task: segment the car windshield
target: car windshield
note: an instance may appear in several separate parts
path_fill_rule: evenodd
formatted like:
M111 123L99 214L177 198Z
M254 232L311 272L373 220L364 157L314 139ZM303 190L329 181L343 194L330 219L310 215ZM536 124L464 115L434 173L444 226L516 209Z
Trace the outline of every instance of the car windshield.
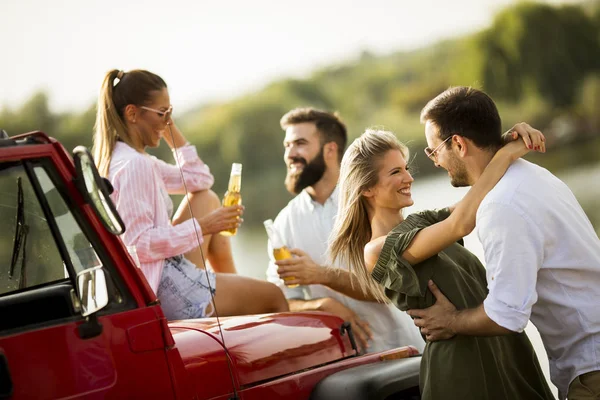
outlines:
M69 275L64 260L71 264L76 274L88 268L102 265L98 255L75 219L63 197L59 192L43 165L30 165L28 174L26 164L19 162L0 163L0 257L7 261L0 269L0 296L36 286L67 279ZM58 249L64 245L64 259ZM43 197L37 198L35 185L38 185L38 193Z

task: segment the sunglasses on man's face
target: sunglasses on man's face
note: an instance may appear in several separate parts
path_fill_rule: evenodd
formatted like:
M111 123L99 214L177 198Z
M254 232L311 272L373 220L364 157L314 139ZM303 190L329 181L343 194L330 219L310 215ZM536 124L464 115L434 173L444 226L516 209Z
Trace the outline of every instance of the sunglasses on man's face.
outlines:
M168 122L170 119L172 114L173 108L172 104L167 110L163 111L144 106L140 106L140 108L153 112L155 112L163 121L164 122Z

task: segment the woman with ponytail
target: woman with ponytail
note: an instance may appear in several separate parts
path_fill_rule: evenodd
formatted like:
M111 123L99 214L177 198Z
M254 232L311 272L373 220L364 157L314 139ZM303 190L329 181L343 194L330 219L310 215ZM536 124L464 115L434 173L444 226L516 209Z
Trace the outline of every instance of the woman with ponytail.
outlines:
M158 297L168 319L198 318L213 315L216 307L220 316L286 311L287 303L280 289L270 283L225 272L235 272L228 238L216 234L221 231L237 227L241 222L242 206L221 207L219 199L210 189L214 180L208 168L198 157L195 146L191 145L173 122L171 105L166 83L158 75L142 70L123 71L113 70L106 74L100 91L95 128L93 152L100 173L111 181L115 191L111 196L127 228L122 238L126 245L135 246L141 269ZM171 149L178 165L169 164L145 153L146 147L158 147L162 138ZM171 220L173 205L168 194L187 194ZM215 272L204 269L203 255L205 253Z
M402 310L430 307L436 300L428 284L431 279L459 309L480 305L487 293L486 272L477 257L462 246L462 238L474 229L476 211L483 198L496 184L513 161L528 152L522 140L511 142L500 149L477 182L462 200L453 207L403 216L403 209L412 205L411 188L413 180L408 167L409 154L406 146L400 143L391 132L368 130L351 144L343 157L338 185L340 192L338 217L331 235L330 255L350 268L363 291L382 302L391 302ZM421 361L420 384L422 399L553 399L528 336L524 333L493 337L457 336L448 340L427 342Z

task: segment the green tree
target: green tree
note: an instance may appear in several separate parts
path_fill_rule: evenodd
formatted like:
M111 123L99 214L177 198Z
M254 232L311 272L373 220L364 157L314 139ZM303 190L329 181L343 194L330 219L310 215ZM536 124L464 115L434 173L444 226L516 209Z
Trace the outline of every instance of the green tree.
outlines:
M581 7L572 5L557 7L534 3L523 3L499 13L495 19L492 27L480 36L480 45L484 56L482 60L484 64L483 72L484 86L492 95L497 95L509 100L516 100L523 97L527 91L537 92L557 107L569 106L574 103L579 87L587 75L600 67L600 44L598 38L598 28L593 19L588 16Z
M9 108L5 108L0 115L0 126L7 131L10 135L14 135L26 132L40 130L46 132L54 132L56 127L57 119L49 108L49 100L45 91L36 93L20 107L18 111L13 111Z

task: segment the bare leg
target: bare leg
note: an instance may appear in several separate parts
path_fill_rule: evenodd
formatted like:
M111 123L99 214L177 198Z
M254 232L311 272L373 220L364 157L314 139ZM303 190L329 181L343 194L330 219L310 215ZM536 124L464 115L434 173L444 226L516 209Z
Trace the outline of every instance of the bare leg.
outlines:
M237 273L231 250L230 238L217 234L215 235L204 235L202 245L185 254L186 258L197 266L202 268L204 264L202 255L204 255L214 271L222 273ZM220 198L211 190L203 190L188 194L181 202L173 218L173 224L176 225L192 218L188 207L191 206L194 215L197 219L211 212L221 206Z
M230 237L220 235L219 233L211 237L208 249L208 259L215 272L220 273L228 273L237 274L233 258L231 246Z
M219 316L243 315L280 312L284 312L289 310L288 303L280 289L275 285L269 282L247 277L229 274L217 274L216 279L216 291L214 299Z

